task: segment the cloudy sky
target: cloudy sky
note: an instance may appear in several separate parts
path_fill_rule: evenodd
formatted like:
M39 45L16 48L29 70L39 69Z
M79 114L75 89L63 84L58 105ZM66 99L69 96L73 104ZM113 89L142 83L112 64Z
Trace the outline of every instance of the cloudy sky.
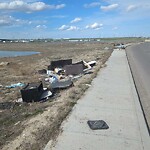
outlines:
M108 37L131 36L150 36L150 0L73 0L12 0L0 0L0 38L63 38L73 38L96 37Z

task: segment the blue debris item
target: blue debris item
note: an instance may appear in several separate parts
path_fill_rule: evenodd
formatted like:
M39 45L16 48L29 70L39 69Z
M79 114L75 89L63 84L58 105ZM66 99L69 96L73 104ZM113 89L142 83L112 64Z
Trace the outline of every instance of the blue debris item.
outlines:
M26 84L20 83L15 83L17 84L12 84L9 86L4 86L7 88L14 88L18 87L22 87Z

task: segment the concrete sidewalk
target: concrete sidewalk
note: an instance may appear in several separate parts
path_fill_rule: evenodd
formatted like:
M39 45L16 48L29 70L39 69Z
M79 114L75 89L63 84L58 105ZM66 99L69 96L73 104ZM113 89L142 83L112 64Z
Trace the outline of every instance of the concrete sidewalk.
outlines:
M93 80L92 85L85 94L78 102L71 113L68 118L62 125L63 132L59 136L56 142L53 144L51 140L45 148L45 150L108 150L150 150L150 139L142 112L137 95L133 81L128 64L125 52L124 50L114 50L110 58L107 63L107 67L102 69L99 73L97 77ZM91 130L87 124L87 120L104 120L108 125L110 129L104 130Z

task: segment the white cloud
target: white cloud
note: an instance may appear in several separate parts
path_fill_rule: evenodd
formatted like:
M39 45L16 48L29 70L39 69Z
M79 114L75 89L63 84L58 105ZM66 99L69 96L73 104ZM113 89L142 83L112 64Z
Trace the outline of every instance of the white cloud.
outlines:
M69 27L70 26L64 25L63 25L57 29L62 30L67 30Z
M93 23L95 24L88 25L84 28L88 29L92 29L99 30L103 25L104 24Z
M33 2L31 3L25 2L21 0L14 0L16 1L6 2L1 2L0 5L0 10L6 10L17 11L32 12L37 11L41 11L47 9L60 9L66 6L64 5L66 4L54 5L48 5L43 2Z
M0 17L0 26L9 26L15 23L17 21L15 19L10 16L4 16Z
M71 26L63 25L59 28L57 29L63 31L65 30L70 31L79 30L79 28L75 26Z
M71 31L79 30L79 28L75 26L71 26L66 30Z
M134 10L138 7L135 5L129 5L126 10L128 11L126 12L129 12Z
M54 9L60 9L65 7L67 5L63 4L59 4L61 5L53 5L54 7Z
M119 5L117 4L112 4L107 6L103 6L99 7L102 9L100 10L106 11L110 11L115 9L118 8Z
M87 8L96 7L101 5L101 3L99 2L95 2L88 4L84 4L84 7Z
M26 20L17 19L11 16L6 16L8 15L4 16L0 16L0 26L11 26L24 24L28 24L30 22Z
M46 29L48 27L45 25L38 25L37 24L36 29L41 30Z
M81 21L83 19L78 17L76 18L69 23L76 23Z
M113 27L112 30L118 30L118 27Z
M55 16L51 16L51 18L66 18L68 16L62 15L53 15Z

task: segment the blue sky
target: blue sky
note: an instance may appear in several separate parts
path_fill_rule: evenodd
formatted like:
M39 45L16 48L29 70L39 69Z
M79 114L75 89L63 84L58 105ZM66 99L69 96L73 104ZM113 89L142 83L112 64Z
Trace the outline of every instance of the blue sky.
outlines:
M74 38L97 37L109 37L132 36L150 36L150 0L0 0L0 38L30 38L28 39L37 38Z

